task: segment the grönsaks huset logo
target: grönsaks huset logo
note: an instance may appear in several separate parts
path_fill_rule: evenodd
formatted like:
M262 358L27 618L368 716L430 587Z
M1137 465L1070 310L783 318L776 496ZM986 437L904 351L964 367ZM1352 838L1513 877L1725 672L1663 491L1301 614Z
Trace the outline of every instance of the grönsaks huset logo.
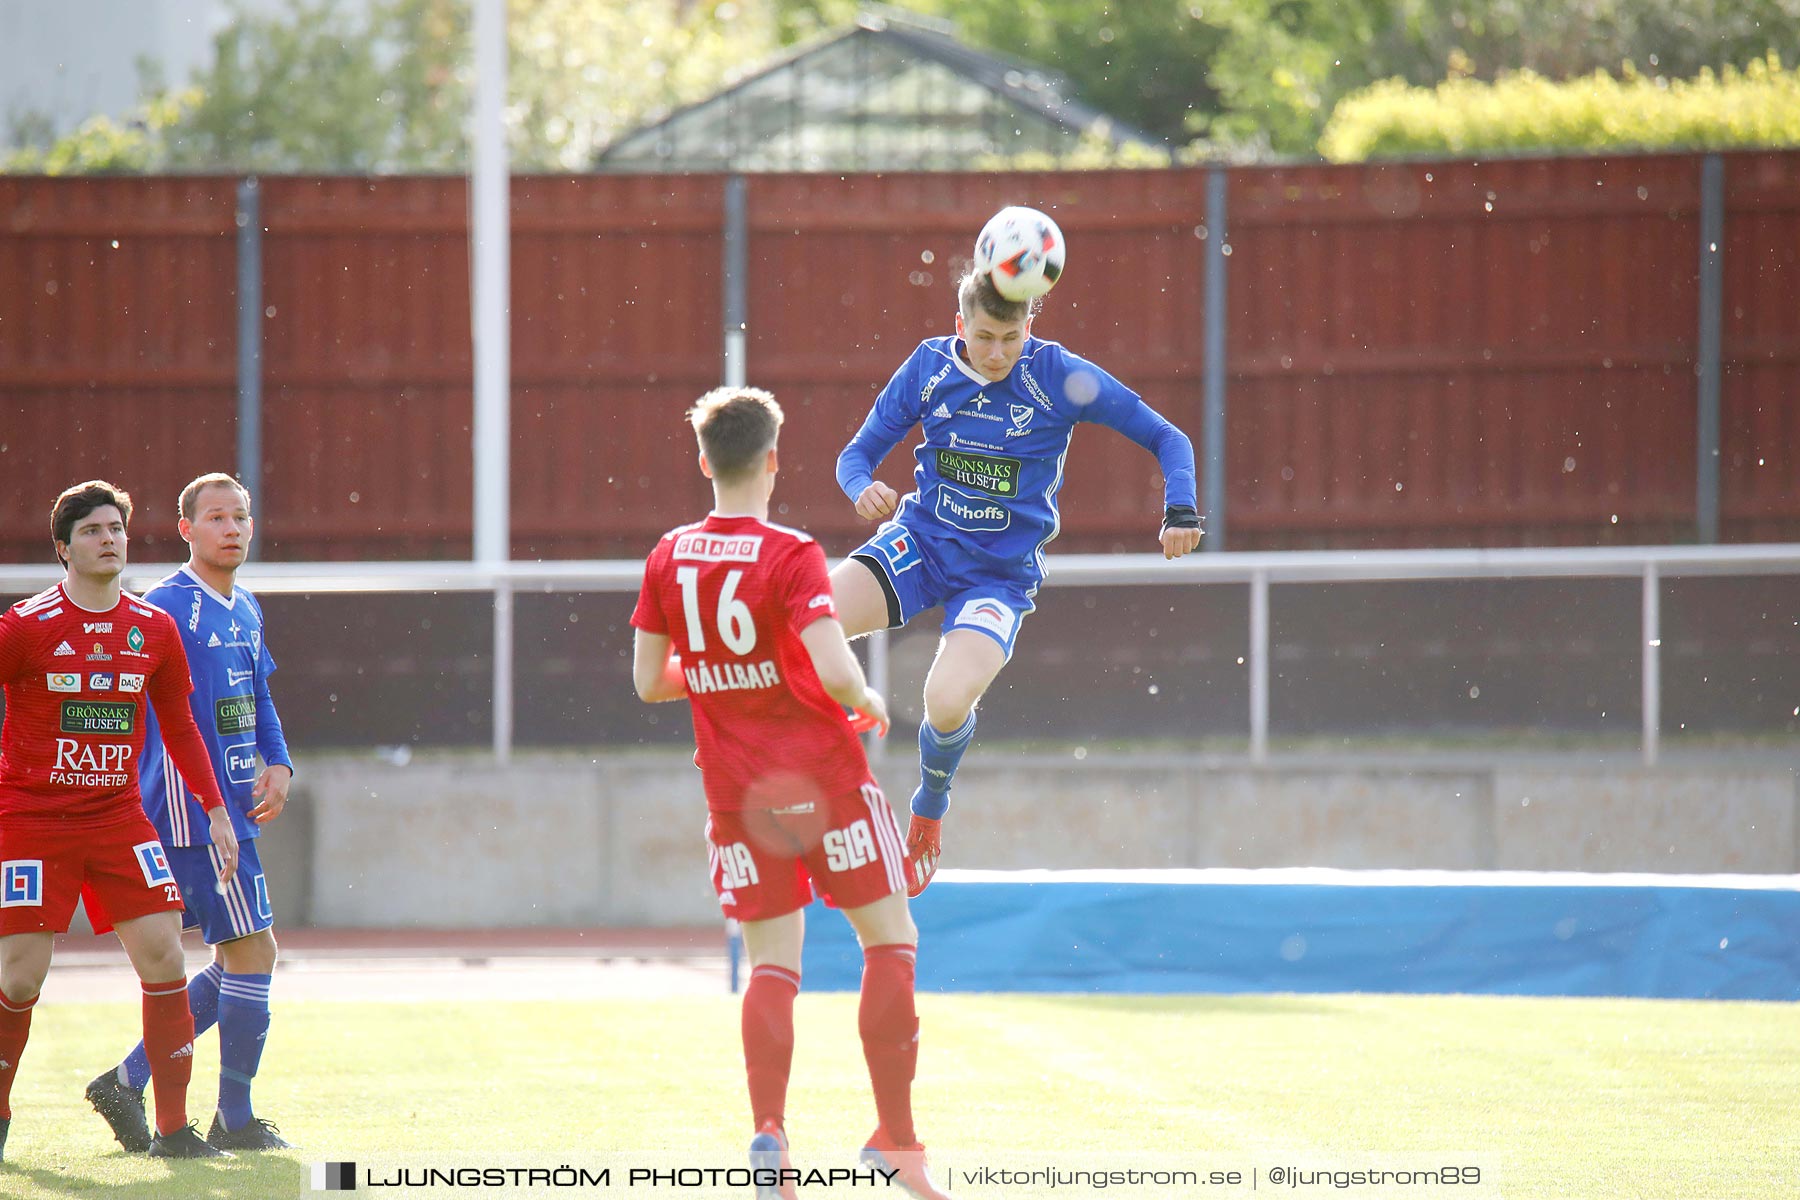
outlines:
M60 731L66 733L111 734L130 736L134 731L137 702L77 701L63 701L60 708Z
M221 698L215 701L215 729L221 735L236 735L254 732L256 728L256 702L254 697L237 695Z
M357 1190L356 1173L356 1164L352 1162L330 1162L311 1164L311 1191L332 1191Z

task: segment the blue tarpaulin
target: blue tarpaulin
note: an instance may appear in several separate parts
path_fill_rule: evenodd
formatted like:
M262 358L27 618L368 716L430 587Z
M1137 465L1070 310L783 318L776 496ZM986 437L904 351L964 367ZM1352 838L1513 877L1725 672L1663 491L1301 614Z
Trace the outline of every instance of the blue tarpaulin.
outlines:
M943 872L912 908L921 936L918 976L920 990L1158 993L1391 992L1800 1000L1800 877L1780 877L1282 869L1107 872ZM809 914L803 977L808 990L856 989L862 960L847 922L816 904Z

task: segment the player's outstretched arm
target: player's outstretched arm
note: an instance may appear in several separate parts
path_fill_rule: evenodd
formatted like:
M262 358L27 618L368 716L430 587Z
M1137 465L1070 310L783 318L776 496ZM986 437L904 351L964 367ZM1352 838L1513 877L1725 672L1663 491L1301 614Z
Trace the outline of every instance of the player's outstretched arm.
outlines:
M688 695L685 677L681 670L679 657L672 653L672 642L669 635L650 633L640 629L635 632L634 649L634 681L639 698L649 704L685 699Z
M890 723L883 697L868 686L860 664L851 650L839 622L834 618L823 617L805 626L800 635L823 687L833 700L875 720L877 735L884 737Z

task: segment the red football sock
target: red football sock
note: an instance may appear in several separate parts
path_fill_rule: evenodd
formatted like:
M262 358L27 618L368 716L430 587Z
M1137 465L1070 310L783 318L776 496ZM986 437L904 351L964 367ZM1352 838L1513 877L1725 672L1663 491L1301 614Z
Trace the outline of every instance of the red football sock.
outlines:
M29 1035L32 1011L38 996L16 1003L0 992L0 1119L11 1119L10 1094L19 1063Z
M768 1120L782 1126L794 1044L794 1005L801 977L781 967L765 965L754 969L744 995L741 1022L747 1077L754 1124L759 1128Z
M186 1099L191 1077L194 1033L185 977L174 981L143 984L142 1016L144 1045L149 1061L155 1098L156 1130L159 1135L175 1132L187 1124Z
M881 1126L897 1146L906 1147L916 1144L911 1103L911 1086L916 1071L919 1024L914 1003L916 947L904 944L890 944L866 948L859 1014L859 1027Z

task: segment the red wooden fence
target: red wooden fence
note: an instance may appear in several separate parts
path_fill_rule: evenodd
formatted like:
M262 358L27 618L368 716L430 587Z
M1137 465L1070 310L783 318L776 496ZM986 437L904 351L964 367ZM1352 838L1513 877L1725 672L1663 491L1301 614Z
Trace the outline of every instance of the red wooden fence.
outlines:
M1690 541L1695 529L1699 156L1235 169L1229 173L1228 511L1232 548L1597 544ZM1179 171L1022 175L755 176L749 179L748 375L787 407L779 513L845 550L861 529L833 483L834 456L917 339L950 329L954 276L979 221L1005 202L1054 210L1071 243L1071 266L1036 328L1107 366L1200 442L1206 173ZM459 178L265 179L263 554L286 559L465 557L471 546L470 355L466 184ZM46 560L48 504L69 481L110 477L138 496L137 558L175 558L174 494L190 476L236 465L233 179L0 178L0 559ZM662 529L702 511L707 499L680 413L721 375L722 177L516 177L513 188L513 546L518 557L638 556ZM1800 153L1726 154L1721 530L1726 541L1800 538ZM1068 465L1063 550L1151 550L1160 502L1150 459L1108 431L1083 431Z

